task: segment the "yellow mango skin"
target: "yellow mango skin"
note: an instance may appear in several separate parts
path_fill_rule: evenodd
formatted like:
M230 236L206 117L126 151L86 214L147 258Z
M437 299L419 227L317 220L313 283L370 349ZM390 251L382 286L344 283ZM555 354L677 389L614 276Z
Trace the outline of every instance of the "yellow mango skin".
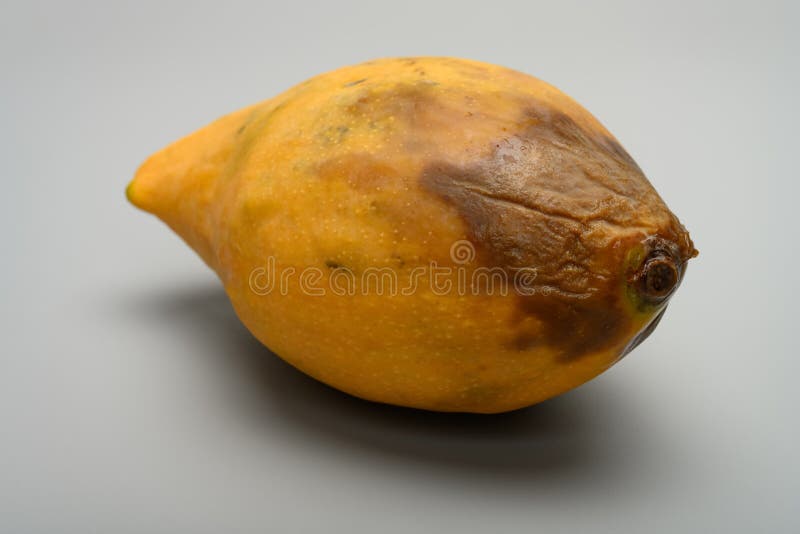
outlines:
M503 67L463 59L424 57L377 60L319 75L271 99L226 116L153 155L141 166L126 193L132 203L164 220L217 272L240 319L261 342L298 369L336 388L368 400L439 411L497 413L531 405L578 386L613 365L632 345L632 341L667 305L640 298L635 280L653 240L668 244L682 275L686 260L697 254L687 233L610 133L589 113L557 89L537 79ZM525 266L536 270L539 284L531 298L517 293L434 291L425 273L413 294L388 296L358 285L353 295L334 295L330 278L342 270L357 276L372 268L391 268L402 288L418 269L432 264L469 269L494 266L508 273ZM252 286L267 267L278 274L293 271L284 290L266 292ZM453 261L450 247L461 239L475 246L476 260L464 265ZM317 268L321 278L310 284L326 291L321 297L301 288L299 272Z

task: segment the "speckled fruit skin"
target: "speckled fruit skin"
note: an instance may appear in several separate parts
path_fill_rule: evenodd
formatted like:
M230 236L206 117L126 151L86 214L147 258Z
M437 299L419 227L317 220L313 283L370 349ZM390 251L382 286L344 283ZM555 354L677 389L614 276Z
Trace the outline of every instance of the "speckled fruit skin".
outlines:
M316 76L273 98L221 118L153 155L141 167L126 191L131 203L161 218L190 245L219 276L240 319L261 342L298 369L334 387L364 399L431 410L495 413L531 405L576 387L610 367L651 331L683 276L687 260L697 254L688 235L624 149L596 119L565 94L536 78L499 66L462 59L425 57L380 59ZM389 268L401 283L432 264L457 269L492 268L511 275L523 267L535 270L535 282L525 291L434 292L425 273L411 295L382 295L357 285L355 294L313 296L295 275L281 291L253 291L252 274L267 266L276 271L317 269L321 276L313 286L328 287L334 273L357 275L373 268ZM465 265L451 258L451 245L463 239L474 245L475 259Z

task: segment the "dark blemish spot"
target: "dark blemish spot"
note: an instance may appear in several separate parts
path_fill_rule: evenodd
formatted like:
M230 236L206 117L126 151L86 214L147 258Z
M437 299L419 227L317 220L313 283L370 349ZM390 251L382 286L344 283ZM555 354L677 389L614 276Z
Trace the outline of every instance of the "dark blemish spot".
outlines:
M337 269L342 267L343 266L339 263L333 260L326 260L325 263L326 267L330 268L331 269Z
M544 337L533 332L523 331L517 333L510 346L513 350L521 351L520 352L529 350L545 343Z
M358 80L357 80L344 84L343 87L351 87L362 83L366 81L367 81L368 78L363 78Z
M391 258L395 263L400 268L404 267L406 263L404 259L394 252L391 256Z

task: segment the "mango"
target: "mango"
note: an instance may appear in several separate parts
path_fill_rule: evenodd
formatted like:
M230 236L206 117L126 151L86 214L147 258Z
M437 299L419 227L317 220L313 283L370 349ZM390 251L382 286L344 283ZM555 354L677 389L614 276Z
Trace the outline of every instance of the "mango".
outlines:
M685 273L687 261L698 254L688 234L623 147L589 112L552 85L511 69L470 60L440 57L379 59L316 76L275 97L225 116L154 154L139 169L126 192L131 203L161 218L217 273L241 321L267 347L301 371L333 387L367 400L437 411L497 413L532 405L578 386L612 366L653 331Z

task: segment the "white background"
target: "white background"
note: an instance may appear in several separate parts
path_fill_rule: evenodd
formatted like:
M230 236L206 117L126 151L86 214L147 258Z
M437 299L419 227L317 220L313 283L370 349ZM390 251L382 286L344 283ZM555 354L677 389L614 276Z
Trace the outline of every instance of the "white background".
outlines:
M3 242L0 371L0 533L109 533L420 532L800 532L798 438L798 262L798 8L787 3L491 2L306 3L138 2L129 6L81 2L5 3L0 20L0 157ZM211 271L160 222L126 204L123 191L137 166L147 155L225 113L275 94L317 73L371 58L392 55L453 55L503 64L545 79L578 99L618 137L691 232L700 251L655 335L619 365L580 389L526 411L490 417L432 414L367 404L327 388L295 372L257 343L237 321Z

